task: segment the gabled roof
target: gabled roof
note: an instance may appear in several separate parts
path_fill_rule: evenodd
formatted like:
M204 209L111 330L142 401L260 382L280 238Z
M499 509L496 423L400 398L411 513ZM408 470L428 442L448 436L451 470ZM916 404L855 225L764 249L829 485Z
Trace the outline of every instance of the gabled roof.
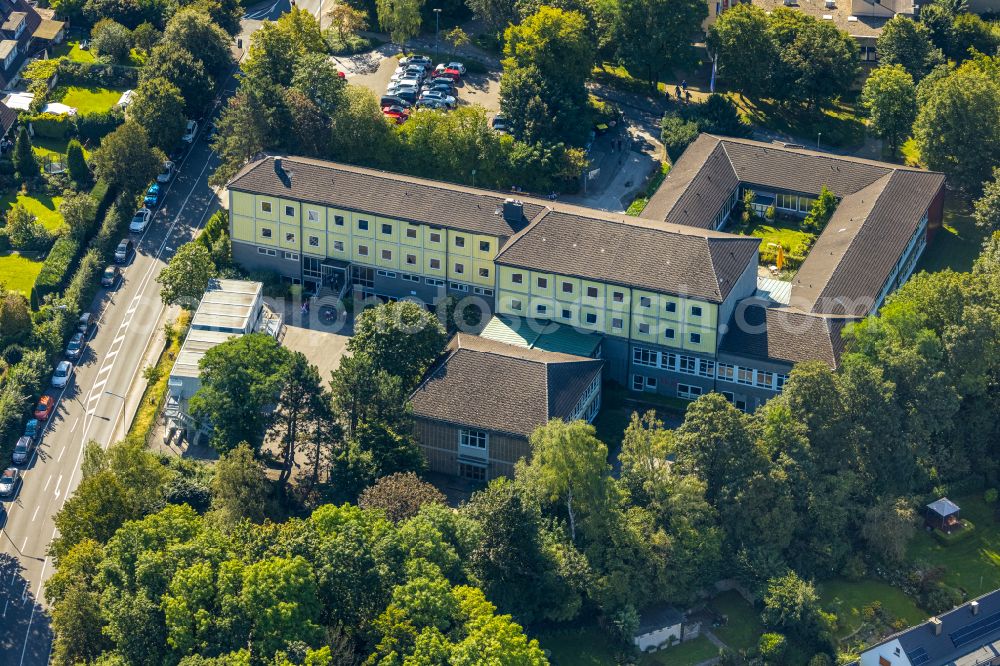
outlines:
M836 369L844 347L841 334L844 327L855 319L814 314L788 307L774 306L759 297L743 300L735 309L720 345L720 353L790 363L819 360Z
M510 237L544 209L544 204L523 198L525 221L513 226L504 219L502 209L506 196L501 193L310 158L270 155L246 165L229 183L229 189L271 196L289 198L321 205L384 216L389 218L502 237ZM280 175L274 163L280 158Z
M603 361L507 344L460 332L452 339L444 356L409 398L416 417L442 421L460 426L509 434L527 439L536 428L553 418L569 418L582 395L601 372Z
M537 218L505 246L496 259L497 264L570 276L664 293L688 296L717 303L725 299L747 267L756 261L760 239L703 230L699 232L689 228L621 215L618 219L583 215L568 211L552 210Z

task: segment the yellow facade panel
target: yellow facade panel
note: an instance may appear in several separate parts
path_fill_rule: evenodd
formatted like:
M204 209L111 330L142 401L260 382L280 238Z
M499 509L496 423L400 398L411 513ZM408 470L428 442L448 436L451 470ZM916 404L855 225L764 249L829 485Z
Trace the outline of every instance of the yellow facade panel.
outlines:
M245 216L252 217L255 215L254 204L255 199L253 195L241 192L231 191L230 211L231 215L237 216Z
M232 226L232 236L233 240L248 242L256 242L255 233L255 224L252 218L241 215L231 214Z

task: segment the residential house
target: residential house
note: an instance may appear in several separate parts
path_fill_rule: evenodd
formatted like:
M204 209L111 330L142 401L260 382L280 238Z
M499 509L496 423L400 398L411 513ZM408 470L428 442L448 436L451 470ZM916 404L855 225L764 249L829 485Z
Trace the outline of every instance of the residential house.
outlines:
M4 3L0 12L0 70L0 88L6 89L12 87L19 79L21 69L29 56L62 40L64 29L64 22L42 17L34 6L23 0L12 0Z

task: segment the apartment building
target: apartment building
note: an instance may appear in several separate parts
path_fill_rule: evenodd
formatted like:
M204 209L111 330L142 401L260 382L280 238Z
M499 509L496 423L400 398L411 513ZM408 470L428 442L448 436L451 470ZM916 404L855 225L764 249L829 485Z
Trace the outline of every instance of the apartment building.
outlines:
M843 346L840 333L848 323L877 310L888 294L906 281L941 220L944 180L941 174L779 145L702 135L680 158L640 218L525 197L514 200L500 193L305 158L268 156L247 165L228 185L234 258L247 267L274 270L317 291L352 289L360 295L419 299L430 306L445 295L472 299L491 320L480 335L496 342L527 348L603 359L603 375L632 389L691 399L715 390L748 411L780 392L794 363L816 359L836 368ZM836 212L790 284L761 276L757 238L724 233L730 212L749 189L756 204L803 216L824 185L839 198Z

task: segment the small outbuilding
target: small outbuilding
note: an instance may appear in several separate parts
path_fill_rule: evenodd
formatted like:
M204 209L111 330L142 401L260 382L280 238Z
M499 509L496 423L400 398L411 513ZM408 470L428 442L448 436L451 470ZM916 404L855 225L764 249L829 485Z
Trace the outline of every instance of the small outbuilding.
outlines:
M929 527L938 529L947 534L949 534L961 528L962 524L959 517L960 507L956 504L947 498L943 497L931 503L926 506L925 524Z
M641 613L639 627L633 639L635 646L641 651L653 650L682 640L684 617L683 613L671 605L658 605L647 608Z

